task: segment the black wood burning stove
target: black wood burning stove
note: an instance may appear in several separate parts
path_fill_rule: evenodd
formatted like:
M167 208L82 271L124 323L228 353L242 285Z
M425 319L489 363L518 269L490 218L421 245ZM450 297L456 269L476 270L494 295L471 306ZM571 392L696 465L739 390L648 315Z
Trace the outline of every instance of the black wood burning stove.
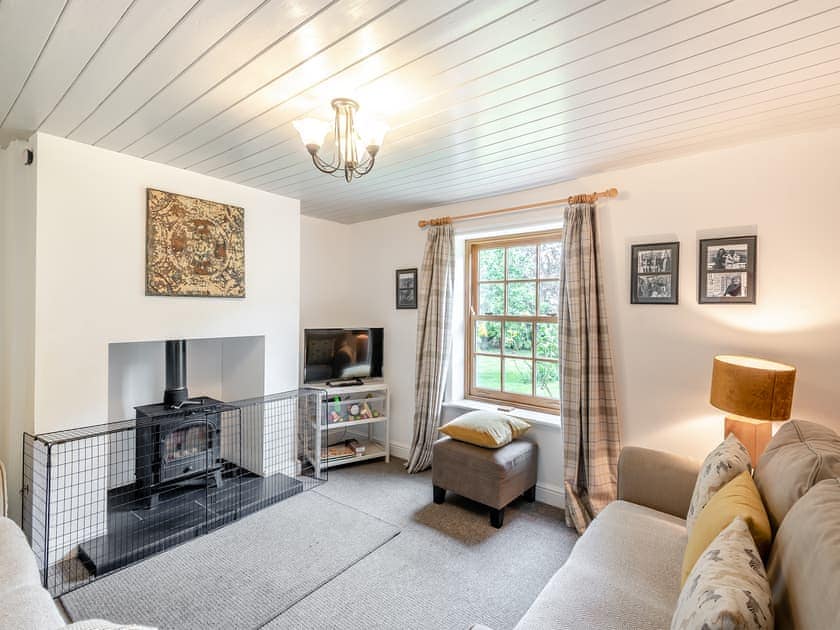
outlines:
M156 508L160 493L180 486L205 484L211 476L217 487L222 487L221 434L221 412L230 408L220 401L207 397L189 398L186 382L186 341L166 341L166 388L163 402L136 407L136 451L135 468L137 497L145 508Z

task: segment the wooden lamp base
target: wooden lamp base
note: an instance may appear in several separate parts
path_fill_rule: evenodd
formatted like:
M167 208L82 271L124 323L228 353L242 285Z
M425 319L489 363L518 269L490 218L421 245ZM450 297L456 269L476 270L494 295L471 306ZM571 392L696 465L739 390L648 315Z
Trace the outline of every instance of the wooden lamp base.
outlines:
M745 446L750 454L753 468L757 465L758 459L766 448L772 437L772 422L769 422L744 418L736 418L727 416L725 420L724 437L732 433L736 436L741 443Z

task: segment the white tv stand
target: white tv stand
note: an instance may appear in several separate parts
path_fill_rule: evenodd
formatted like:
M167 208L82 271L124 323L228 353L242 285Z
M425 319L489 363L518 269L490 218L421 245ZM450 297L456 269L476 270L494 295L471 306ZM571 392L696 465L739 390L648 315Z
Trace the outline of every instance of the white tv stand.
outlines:
M325 383L312 383L305 385L325 392L325 399L317 415L320 430L321 458L321 468L330 468L356 462L382 458L388 463L390 459L390 405L388 385L381 379L367 379L363 385L329 386ZM343 443L344 439L354 439L364 446L364 453L351 456L330 456L329 444ZM384 441L374 435L375 426L384 426Z

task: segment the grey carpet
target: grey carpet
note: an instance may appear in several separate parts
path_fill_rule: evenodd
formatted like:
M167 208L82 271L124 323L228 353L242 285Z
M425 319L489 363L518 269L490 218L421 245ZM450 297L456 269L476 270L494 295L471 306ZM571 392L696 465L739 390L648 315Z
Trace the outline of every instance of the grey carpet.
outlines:
M217 531L96 581L62 597L61 602L72 619L105 618L115 622L143 624L165 629L182 630L218 628L254 629L261 626L398 534L400 529L389 523L309 490Z
M255 537L244 541L233 532L248 519L64 596L86 604L84 615L141 623L144 619L117 615L119 606L157 610L154 597L168 596L169 606L181 607L177 624L160 604L161 628L196 628L195 614L207 621L203 628L251 629L264 612L274 610L266 629L384 629L465 630L478 621L497 630L513 628L549 579L565 561L578 536L564 525L562 511L540 503L532 504L519 500L506 510L505 525L500 531L489 526L487 509L449 493L443 506L431 503L431 474L407 475L399 459L388 464L368 462L331 470L327 484L249 518L256 518L280 508L296 524L308 525L315 538L331 545L335 536L317 534L335 530L333 517L318 525L305 511L304 497L328 499L371 515L373 524L394 523L402 532L290 606L284 604L307 589L298 589L293 597L271 600L279 578L265 565L274 562L272 541L280 540L282 535L268 536L259 527ZM197 576L208 591L167 580L134 597L129 595L133 580L105 591L86 591L104 586L110 579L150 565L172 570L167 557L200 542L206 542L207 565L215 572L214 564L229 558L231 544L239 549L240 563L252 563L242 582L257 594L235 589L232 595L220 581ZM209 603L224 607L218 618L208 620L201 610ZM353 546L355 531L351 527L339 538ZM268 519L278 528L286 528L280 513ZM266 610L251 616L252 601ZM295 565L306 575L307 561ZM216 542L215 535L226 535Z
M448 493L445 505L433 505L430 472L407 476L400 461L389 463L367 463L330 471L328 482L315 491L402 527L402 533L284 612L265 627L271 630L312 628L327 629L383 629L466 630L477 621L497 630L507 630L515 625L556 570L564 563L578 536L564 525L562 511L540 503L532 504L519 500L506 510L504 527L498 531L489 525L487 509Z

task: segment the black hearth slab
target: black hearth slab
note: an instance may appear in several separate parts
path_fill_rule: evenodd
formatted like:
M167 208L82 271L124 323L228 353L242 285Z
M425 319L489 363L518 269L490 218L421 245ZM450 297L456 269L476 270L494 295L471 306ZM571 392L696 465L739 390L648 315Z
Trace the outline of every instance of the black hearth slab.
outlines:
M198 536L299 493L303 490L303 482L279 473L265 478L249 474L225 477L222 488L197 488L168 493L154 509L142 509L140 502L126 504L124 488L109 492L108 533L79 545L79 558L90 573L98 577Z
M250 476L240 477L237 481L242 487L239 510L239 515L244 516L252 513L297 494L304 489L303 482L282 474L276 474L268 477Z

